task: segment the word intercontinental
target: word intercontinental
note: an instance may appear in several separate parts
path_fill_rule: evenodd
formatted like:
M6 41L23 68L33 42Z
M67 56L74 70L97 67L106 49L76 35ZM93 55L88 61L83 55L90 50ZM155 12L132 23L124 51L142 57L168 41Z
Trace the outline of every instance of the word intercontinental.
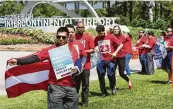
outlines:
M98 24L101 24L106 26L110 26L116 24L116 22L117 18L113 17L104 17L96 18L92 17L94 18L33 18L27 19L29 18L19 19L14 19L8 18L10 19L5 19L5 27L41 27L52 26L56 26L60 27L61 26L65 26L67 24L71 24L76 25L78 21L83 21L85 25L86 26L90 27L94 26Z

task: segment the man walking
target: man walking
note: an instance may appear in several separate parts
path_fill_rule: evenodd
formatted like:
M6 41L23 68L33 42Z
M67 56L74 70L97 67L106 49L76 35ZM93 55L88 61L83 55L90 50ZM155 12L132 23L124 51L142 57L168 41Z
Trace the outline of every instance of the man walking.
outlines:
M85 51L87 54L87 59L83 69L83 71L80 75L75 77L76 87L78 94L79 92L79 91L81 83L82 81L82 91L81 95L82 101L82 105L83 107L87 107L88 105L88 100L89 84L90 69L91 67L90 58L90 54L94 52L94 42L92 38L92 36L91 36L85 32L84 33L85 29L84 24L83 22L78 22L77 25L77 31L75 35L75 40L79 40L83 45L85 49Z

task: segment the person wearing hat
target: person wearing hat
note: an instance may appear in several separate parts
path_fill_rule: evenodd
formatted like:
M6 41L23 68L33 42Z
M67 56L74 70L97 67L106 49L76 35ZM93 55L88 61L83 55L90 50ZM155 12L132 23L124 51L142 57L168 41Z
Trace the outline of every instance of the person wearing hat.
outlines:
M138 39L139 39L144 35L144 31L142 30L139 31L139 35Z

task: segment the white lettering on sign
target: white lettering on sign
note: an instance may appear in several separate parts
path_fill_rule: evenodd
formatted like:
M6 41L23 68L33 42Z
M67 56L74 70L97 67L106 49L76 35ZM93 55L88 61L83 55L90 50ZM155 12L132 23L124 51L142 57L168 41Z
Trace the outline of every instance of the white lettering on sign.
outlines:
M70 24L77 25L75 24L79 21L83 21L85 26L89 27L93 27L97 25L98 24L100 24L108 26L114 25L116 24L115 22L117 18L115 17L102 17L98 18L94 17L80 18L34 18L33 15L27 14L26 15L24 14L19 15L21 14L17 15L13 15L5 16L4 20L5 24L5 27L34 27L51 26L59 26L57 27L68 25L66 24Z

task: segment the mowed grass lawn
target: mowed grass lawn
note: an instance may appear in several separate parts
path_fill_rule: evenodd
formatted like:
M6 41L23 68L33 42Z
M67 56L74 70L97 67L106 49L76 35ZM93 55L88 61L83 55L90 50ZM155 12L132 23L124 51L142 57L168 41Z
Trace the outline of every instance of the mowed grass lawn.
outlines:
M173 89L170 84L166 84L167 78L167 73L161 70L156 70L156 74L152 75L131 74L130 78L133 82L133 86L134 86L132 90L128 90L127 85L127 84L122 78L118 77L117 83L118 93L115 95L110 95L104 98L100 98L99 82L97 81L91 81L90 85L89 102L89 106L84 108L80 106L80 109L173 109ZM28 93L27 93L15 98L10 98L10 99L5 96L0 96L0 109L47 109L47 93L44 91L33 91ZM107 88L110 93L110 90L108 86L108 80L106 80L107 82Z

